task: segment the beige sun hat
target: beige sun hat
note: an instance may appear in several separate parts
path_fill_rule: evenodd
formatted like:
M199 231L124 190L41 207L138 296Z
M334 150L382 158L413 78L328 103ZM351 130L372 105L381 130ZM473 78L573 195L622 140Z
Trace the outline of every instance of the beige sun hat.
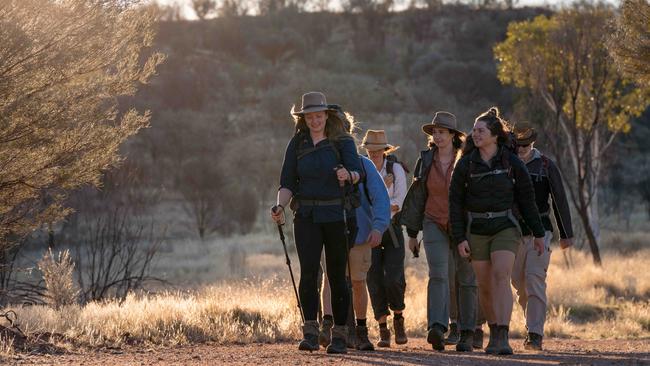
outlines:
M362 142L361 147L365 148L368 151L374 151L383 150L389 153L399 149L399 146L394 146L389 144L384 130L367 130Z

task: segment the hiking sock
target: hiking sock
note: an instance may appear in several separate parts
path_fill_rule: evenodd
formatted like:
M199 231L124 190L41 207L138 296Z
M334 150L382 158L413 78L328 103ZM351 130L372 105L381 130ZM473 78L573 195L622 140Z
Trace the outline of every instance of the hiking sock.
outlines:
M367 327L366 326L366 319L357 319L356 322L357 322L357 326Z
M402 313L394 313L394 320L402 319L403 317Z
M382 322L384 323L379 323L380 330L381 329L387 329L387 322Z
M324 315L323 318L324 320L328 320L332 322L332 324L334 320L333 319L333 315Z

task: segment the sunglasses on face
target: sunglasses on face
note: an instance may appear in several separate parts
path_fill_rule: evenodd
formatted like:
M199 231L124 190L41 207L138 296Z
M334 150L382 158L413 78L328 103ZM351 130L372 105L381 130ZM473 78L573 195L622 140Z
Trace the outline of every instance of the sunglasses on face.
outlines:
M528 148L526 147L530 146L530 144L526 144L524 145L520 144L516 145L521 148Z

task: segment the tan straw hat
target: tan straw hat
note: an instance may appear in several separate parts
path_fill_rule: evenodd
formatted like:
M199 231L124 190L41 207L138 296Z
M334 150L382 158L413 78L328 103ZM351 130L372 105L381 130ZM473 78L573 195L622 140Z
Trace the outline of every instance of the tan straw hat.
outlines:
M388 153L397 150L400 146L394 146L388 143L386 135L384 130L367 130L362 142L361 146L368 151L373 151L384 150Z

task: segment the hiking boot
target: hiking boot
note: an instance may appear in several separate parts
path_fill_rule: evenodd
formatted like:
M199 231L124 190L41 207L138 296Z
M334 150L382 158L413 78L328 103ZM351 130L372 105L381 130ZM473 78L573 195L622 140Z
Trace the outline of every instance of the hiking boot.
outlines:
M459 352L472 352L473 350L474 331L470 330L462 330L461 332L460 339L456 346L456 351Z
M331 330L333 326L333 321L329 319L323 319L320 330L318 338L319 344L324 347L326 347L330 344L331 340Z
M332 329L332 335L331 342L328 346L326 350L327 354L343 354L347 353L347 344L346 340L347 336L347 326L334 325Z
M484 334L483 329L479 328L474 331L473 342L473 348L478 349L484 348L483 347L483 342Z
M404 321L404 317L399 317L401 318L394 318L393 321L393 327L395 334L395 343L399 345L405 344L409 341L408 340L405 330Z
M380 339L377 344L377 346L382 348L386 348L390 347L390 342L391 334L390 330L386 327L387 328L381 328L380 326L379 331L380 335Z
M444 335L445 331L444 327L438 324L434 324L432 328L428 331L427 342L431 344L434 350L443 351L444 349Z
M458 343L459 341L459 335L458 328L456 323L451 323L449 328L449 332L446 339L445 340L445 344L450 345L454 345Z
M509 331L509 327L505 325L501 325L497 327L497 354L502 355L509 355L513 354L513 351L509 344L509 337L508 333Z
M495 324L488 324L489 328L489 340L487 345L485 349L485 353L490 354L496 354L497 350L497 325Z
M367 326L356 326L356 349L362 351L374 351L374 346L370 341L368 337L368 330Z
M358 341L356 334L355 327L356 329L356 325L347 325L347 329L346 344L347 348L351 349L355 349L357 345Z
M535 333L528 333L528 334L524 342L524 347L526 350L541 351L542 351L542 342L543 336Z
M318 336L319 336L318 322L314 320L315 321L306 321L302 327L303 333L303 338L299 344L299 350L308 351L315 351L319 350Z

